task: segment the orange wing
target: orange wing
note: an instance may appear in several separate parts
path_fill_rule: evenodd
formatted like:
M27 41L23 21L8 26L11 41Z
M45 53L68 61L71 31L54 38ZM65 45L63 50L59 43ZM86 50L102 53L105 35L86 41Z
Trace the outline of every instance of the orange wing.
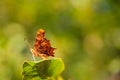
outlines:
M36 56L43 58L43 57L48 58L46 57L53 56L54 58L54 52L55 48L51 47L50 40L46 40L48 39L44 38L45 34L45 31L42 29L39 29L36 35L36 39L33 49L31 49L31 52Z

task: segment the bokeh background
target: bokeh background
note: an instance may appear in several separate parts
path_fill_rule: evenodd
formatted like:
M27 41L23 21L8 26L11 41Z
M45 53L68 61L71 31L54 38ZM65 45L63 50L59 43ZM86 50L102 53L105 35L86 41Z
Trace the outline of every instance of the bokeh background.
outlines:
M33 47L36 31L41 28L45 29L46 31L46 37L51 40L51 42L52 46L57 48L55 52L56 57L62 58L64 62L66 67L65 70L62 75L64 80L109 80L109 79L120 71L120 1L118 0L0 0L0 80L22 80L22 64L26 61L31 61L33 60L27 44L25 43L24 38L26 38ZM118 79L113 79L116 80Z

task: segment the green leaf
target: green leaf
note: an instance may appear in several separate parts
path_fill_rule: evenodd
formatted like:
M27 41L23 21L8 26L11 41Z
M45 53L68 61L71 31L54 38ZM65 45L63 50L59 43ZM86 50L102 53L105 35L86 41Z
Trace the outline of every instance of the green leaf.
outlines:
M25 62L23 65L23 73L22 73L24 78L22 79L25 80L32 80L30 79L35 80L55 80L59 75L60 77L60 75L64 69L64 65L63 61L59 58L54 58L56 59L46 60L42 60L35 62ZM33 78L37 78L38 79L33 79Z

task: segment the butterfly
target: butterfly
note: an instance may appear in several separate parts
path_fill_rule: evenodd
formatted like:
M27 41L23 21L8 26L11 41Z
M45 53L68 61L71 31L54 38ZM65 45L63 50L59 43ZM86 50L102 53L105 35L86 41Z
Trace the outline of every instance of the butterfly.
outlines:
M36 34L35 41L33 48L30 48L30 50L33 54L33 56L36 56L42 58L48 58L50 56L54 57L54 51L56 48L51 47L50 40L47 40L45 37L45 30L41 29L39 29Z

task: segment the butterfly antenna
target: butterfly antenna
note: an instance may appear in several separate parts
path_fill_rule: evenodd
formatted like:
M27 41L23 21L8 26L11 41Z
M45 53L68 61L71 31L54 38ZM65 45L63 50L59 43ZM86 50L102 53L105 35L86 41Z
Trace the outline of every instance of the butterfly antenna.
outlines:
M32 48L31 44L28 42L27 38L24 38L24 40L30 48Z
M27 44L29 46L30 50L33 50L31 45L28 41L27 38L24 38L24 40ZM36 61L35 58L34 54L32 54L33 60ZM32 51L31 51L32 53L34 52Z

